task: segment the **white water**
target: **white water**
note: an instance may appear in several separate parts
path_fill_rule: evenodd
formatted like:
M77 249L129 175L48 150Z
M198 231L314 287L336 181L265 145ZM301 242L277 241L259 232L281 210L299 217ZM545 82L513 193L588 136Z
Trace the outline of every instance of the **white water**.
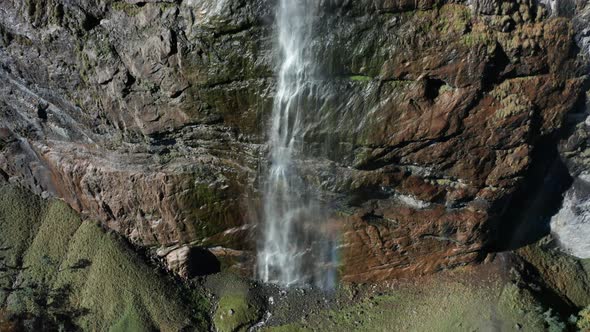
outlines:
M270 159L271 163L264 188L264 206L263 215L264 221L263 238L258 254L258 274L263 281L288 286L300 286L312 284L329 289L334 283L335 237L326 226L326 218L318 200L303 182L296 167L296 159L302 148L305 126L303 122L306 112L318 112L320 97L316 97L317 71L312 53L313 43L313 28L317 13L317 0L279 0L277 11L278 41L282 57L269 135Z
M558 8L558 1L556 0L540 0L539 3L543 4L549 10L551 14L557 14Z
M590 258L590 175L586 173L581 175L575 180L575 184L566 192L562 206L558 213L551 219L551 230L554 235L563 249L574 256L585 259Z

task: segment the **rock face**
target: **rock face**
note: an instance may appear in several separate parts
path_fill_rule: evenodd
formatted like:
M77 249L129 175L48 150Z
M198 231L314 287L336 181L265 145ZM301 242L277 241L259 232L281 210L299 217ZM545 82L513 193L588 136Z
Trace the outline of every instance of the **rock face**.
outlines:
M264 12L254 4L205 2L178 4L165 2L133 3L108 1L104 3L16 1L3 4L2 88L3 171L39 192L46 192L63 198L79 211L101 218L111 228L146 246L205 241L211 237L216 245L224 245L226 238L237 245L232 236L222 233L228 229L244 233L247 213L258 159L259 139L251 134L258 125L257 117L267 99L271 69L268 25L263 24ZM253 129L237 131L236 122Z
M273 1L257 0L119 1L101 0L90 2L73 0L7 1L0 4L0 77L0 168L3 176L46 195L61 197L79 212L101 219L106 226L147 247L188 248L170 258L174 267L183 266L177 260L191 247L213 248L221 261L227 253L233 263L245 262L255 246L260 177L267 165L265 139L275 84L274 73L279 55L274 53ZM554 147L565 116L580 98L585 72L576 42L584 32L570 18L550 16L546 8L531 1L436 1L374 0L369 4L345 0L320 2L322 16L313 48L323 72L323 104L305 120L307 149L298 166L311 187L320 189L333 209L334 226L342 231L342 279L359 282L428 273L481 260L507 227L502 217L535 166L549 163L544 152Z

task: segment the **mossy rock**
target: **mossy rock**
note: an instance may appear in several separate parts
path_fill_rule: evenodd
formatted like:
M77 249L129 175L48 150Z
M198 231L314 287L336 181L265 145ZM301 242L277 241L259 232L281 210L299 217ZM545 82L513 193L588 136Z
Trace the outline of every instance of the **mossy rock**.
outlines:
M506 320L513 321L522 326L525 331L540 331L544 329L545 323L545 312L538 302L528 290L519 287L513 283L508 283L503 287L499 301L499 312Z
M581 310L578 316L577 323L577 327L582 331L590 331L590 306L589 306L582 310Z
M120 11L124 13L128 16L134 16L138 15L141 11L142 7L122 1L117 1L112 4L112 9L116 11Z
M372 80L372 78L368 76L358 75L353 75L348 78L352 81L359 82L368 82Z
M590 264L589 260L581 260L564 253L553 247L552 241L552 237L547 237L539 242L518 250L517 254L537 271L544 283L563 298L566 303L570 303L579 308L583 308L590 305Z

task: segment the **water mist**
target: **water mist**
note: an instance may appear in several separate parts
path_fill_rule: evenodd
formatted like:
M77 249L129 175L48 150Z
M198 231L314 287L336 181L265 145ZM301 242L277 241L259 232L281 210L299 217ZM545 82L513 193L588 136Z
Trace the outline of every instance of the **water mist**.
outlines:
M276 18L278 30L278 41L282 61L278 75L277 88L268 138L270 165L265 178L264 191L262 238L258 254L258 275L263 281L288 286L314 285L323 288L332 288L335 282L336 242L337 234L329 227L328 216L317 195L304 183L297 167L297 161L301 157L305 128L304 120L306 112L319 112L322 97L317 92L321 83L313 54L313 29L318 12L318 2L314 0L279 0Z

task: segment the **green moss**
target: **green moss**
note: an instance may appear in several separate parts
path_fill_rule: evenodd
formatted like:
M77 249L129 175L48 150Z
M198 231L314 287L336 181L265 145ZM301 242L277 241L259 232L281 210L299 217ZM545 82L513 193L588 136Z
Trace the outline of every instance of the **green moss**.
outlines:
M522 113L529 111L533 106L520 96L513 94L501 101L503 107L496 111L496 117L503 119Z
M462 44L466 46L471 48L480 45L486 45L488 46L496 42L495 41L495 40L490 34L486 33L482 33L477 32L473 33L470 33L462 36L460 40Z
M105 233L97 225L85 223L76 233L70 244L70 249L62 266L63 271L57 285L71 284L80 286L79 290L74 296L74 300L81 308L93 308L91 314L84 316L80 321L82 326L90 330L103 330L105 322L117 322L122 325L129 324L136 324L152 325L152 323L143 319L137 322L137 318L148 317L158 329L177 330L184 327L186 321L191 314L188 310L174 300L183 297L152 269L143 263L136 257L113 235ZM81 260L91 261L90 267L82 270L69 268Z
M496 112L496 118L502 119L530 111L533 107L532 103L522 92L522 88L529 80L529 78L518 78L516 79L508 80L497 86L490 94L493 97L502 105Z
M523 289L512 283L510 283L505 285L501 293L499 304L500 314L510 321L514 321L525 327L525 330L530 331L539 331L544 330L544 311L542 307L536 303L536 301L529 291Z
M249 283L234 274L222 272L208 279L207 283L215 297L219 299L212 317L215 329L220 332L229 331L244 331L259 319L261 314L261 299L256 292L254 292Z
M188 327L198 330L208 330L206 315L208 304L201 296L177 283L148 265L117 236L106 232L97 224L90 222L82 222L75 212L61 201L44 201L36 196L3 184L0 188L0 248L0 258L15 269L7 271L0 271L0 282L8 289L18 278L20 287L11 291L7 308L11 313L41 317L58 329L66 318L84 330L101 331L109 330L118 331L178 330ZM8 294L0 292L0 308L4 304Z
M18 34L14 34L16 35L13 35L13 40L17 43L23 46L32 46L33 44L32 40L30 39L26 36Z
M140 331L152 331L156 329L150 323L149 317L145 317L145 312L139 312L137 306L129 305L126 309L124 313L121 318L110 327L109 332L117 332Z
M578 319L576 324L578 328L582 331L590 331L590 306L580 311Z
M442 6L438 14L438 17L435 21L435 28L443 34L462 34L466 29L470 22L471 18L471 11L468 6L452 4L447 4L449 5Z
M118 11L124 12L127 16L136 16L142 9L142 8L136 5L128 3L121 1L117 1L119 2L114 2L112 5L112 9Z
M27 9L27 13L31 22L35 25L41 26L44 22L44 18L47 7L47 0L26 0L25 5Z
M58 272L62 260L65 256L67 252L70 239L77 230L80 225L80 219L73 210L63 203L58 201L52 201L49 204L41 220L41 224L33 241L27 251L24 260L24 267L27 268L27 277L30 282L50 284L54 282Z
M372 78L368 76L358 75L354 75L349 77L350 80L358 82L367 82L372 80Z
M51 24L60 25L62 24L65 14L63 6L63 4L59 3L52 5L50 9L50 16L49 21Z
M408 11L400 14L403 21L410 21L412 27L417 34L425 35L429 37L436 36L440 38L456 40L457 37L465 33L471 24L472 16L470 8L467 6L459 4L446 4L441 7L429 10Z
M551 248L546 248L545 244L550 243L551 239L547 238L539 243L517 250L518 255L534 267L539 273L542 280L557 294L559 294L564 298L565 302L569 302L580 308L590 305L590 273L587 260L580 260Z
M259 316L259 309L249 301L246 293L231 292L221 297L219 301L217 308L213 317L213 321L217 331L222 332L245 331Z
M453 87L447 84L443 84L439 89L439 95L449 92L453 92L454 91Z
M291 324L287 325L274 327L270 327L262 330L265 332L304 332L313 331L310 329L299 326L295 324Z
M89 81L89 76L93 74L91 70L92 68L92 64L88 56L81 45L79 47L75 48L76 58L77 56L78 62L82 64L79 68L79 72L80 78L86 83L90 82Z
M87 35L80 37L80 43L74 48L74 52L80 65L78 68L78 72L83 82L89 83L92 76L95 75L97 65L96 61L90 58L88 54L91 53L95 54L98 59L111 57L113 53L113 47L107 39L97 39ZM97 101L101 101L99 97L90 96ZM78 102L81 106L84 103Z
M0 184L0 223L1 232L0 233L0 247L11 249L3 252L7 264L14 265L19 264L20 256L26 251L33 239L40 224L40 218L46 210L46 204L23 190L4 184Z
M215 191L209 185L205 184L197 184L194 189L194 193L196 196L198 202L204 205L211 204L212 204L218 201L218 196Z
M441 186L452 186L454 182L448 179L436 179L436 183Z
M45 26L49 23L52 24L60 25L63 19L65 12L64 14L63 4L59 3L54 0L27 0L24 2L27 15L31 23L36 26L40 27Z
M194 187L187 191L185 195L181 198L181 205L187 207L188 220L194 223L195 237L202 239L210 237L223 231L228 220L232 220L232 216L238 211L229 207L230 202L218 191L206 184L201 184L197 183Z
M0 252L0 257L5 264L11 266L20 266L22 261L22 257L32 241L39 227L40 222L40 218L46 206L40 200L30 197L31 195L24 191L5 184L0 184L0 248L5 249ZM10 277L19 271L9 270L3 273L0 272L0 304L4 303L8 294L6 290L12 283L15 277Z
M159 2L161 3L156 3L159 5L162 12L172 9L176 8L177 6L177 4L173 2Z

